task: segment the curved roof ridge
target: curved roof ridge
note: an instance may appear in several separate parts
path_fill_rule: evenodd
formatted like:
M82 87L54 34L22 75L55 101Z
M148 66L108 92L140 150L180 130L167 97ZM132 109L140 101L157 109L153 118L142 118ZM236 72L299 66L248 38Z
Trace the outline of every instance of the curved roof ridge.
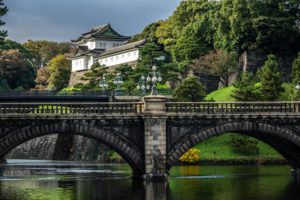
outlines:
M128 36L124 36L120 34L113 29L109 23L107 24L105 24L93 27L92 28L90 31L82 34L81 35L78 39L72 40L70 41L75 42L77 42L83 39L88 39L92 37L99 37L104 32L108 29L109 29L116 35L113 37L118 37L123 39L130 39L130 37ZM107 37L106 35L105 37Z

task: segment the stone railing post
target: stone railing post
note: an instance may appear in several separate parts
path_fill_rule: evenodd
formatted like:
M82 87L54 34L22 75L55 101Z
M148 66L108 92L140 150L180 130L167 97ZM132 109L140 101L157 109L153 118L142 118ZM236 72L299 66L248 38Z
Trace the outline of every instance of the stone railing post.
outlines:
M156 180L164 180L167 178L166 163L166 111L165 107L166 97L162 96L155 95L153 96L148 96L144 97L145 104L144 117L145 129L144 127L145 134L144 132L145 140L145 173L142 178L147 181Z
M294 112L298 113L299 111L299 101L298 101L294 103L295 108L294 111Z

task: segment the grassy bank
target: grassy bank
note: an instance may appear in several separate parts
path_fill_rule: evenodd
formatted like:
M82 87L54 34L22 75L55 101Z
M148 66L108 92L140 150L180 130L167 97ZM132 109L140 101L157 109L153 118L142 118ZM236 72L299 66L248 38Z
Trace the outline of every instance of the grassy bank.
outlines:
M195 146L200 150L200 163L209 164L251 164L274 163L283 163L285 162L282 156L278 152L268 145L258 140L258 154L250 156L248 155L243 155L242 153L236 152L233 150L231 142L232 135L233 133L228 133L218 136L214 137ZM206 96L205 100L212 100L220 102L233 102L237 100L231 96L234 89L234 86L230 86L214 91ZM287 101L289 100L291 84L287 83L283 84L284 91L280 95L278 99L280 101Z
M235 152L232 147L232 143L231 138L234 133L229 133L214 137L195 146L196 148L200 150L200 162L206 164L246 164L253 164L260 163L258 164L269 163L283 163L284 159L278 152L271 147L264 143L259 141L257 146L258 150L258 154L249 156L248 155L244 155L238 152Z
M209 100L213 100L219 102L233 102L237 101L235 98L231 97L231 95L234 89L234 87L232 84L231 86L223 88L220 89L212 92L207 95L204 100L211 101ZM283 85L282 85L284 90L280 95L277 100L280 101L289 101L290 93L290 88L292 87L291 83L283 83Z

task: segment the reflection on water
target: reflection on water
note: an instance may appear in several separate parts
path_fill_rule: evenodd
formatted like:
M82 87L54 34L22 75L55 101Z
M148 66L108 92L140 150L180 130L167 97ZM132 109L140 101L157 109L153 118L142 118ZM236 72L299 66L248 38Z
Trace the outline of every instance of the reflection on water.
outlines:
M0 168L2 175L0 178L0 200L36 200L40 199L63 200L113 199L124 200L129 199L164 200L168 199L175 200L185 199L188 200L200 199L210 200L240 200L255 199L259 200L272 199L300 199L300 184L289 176L290 167L278 166L251 167L243 166L184 166L172 168L168 182L148 183L131 180L131 169L126 165L106 165L71 162L45 162L11 161L9 164L1 165Z

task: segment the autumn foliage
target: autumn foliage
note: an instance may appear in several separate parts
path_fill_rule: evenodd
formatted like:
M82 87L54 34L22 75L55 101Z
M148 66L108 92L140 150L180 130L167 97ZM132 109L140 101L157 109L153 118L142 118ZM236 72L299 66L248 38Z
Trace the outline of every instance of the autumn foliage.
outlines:
M186 163L195 163L199 161L200 159L200 150L195 148L192 148L190 149L179 158L179 161Z

